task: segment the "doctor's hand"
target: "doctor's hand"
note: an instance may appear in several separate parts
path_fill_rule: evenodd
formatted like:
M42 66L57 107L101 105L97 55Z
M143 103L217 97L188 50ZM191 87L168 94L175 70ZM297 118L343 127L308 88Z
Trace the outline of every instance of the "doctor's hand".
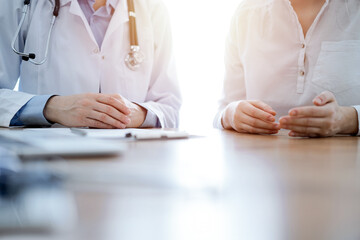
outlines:
M122 129L128 127L138 127L143 118L146 119L142 115L144 111L139 106L132 103L117 94L96 94L90 93L88 94L83 94L68 96L55 96L50 98L44 109L44 115L47 120L52 122L61 124L70 127L82 127L105 128L118 128Z
M326 137L333 136L337 134L356 134L358 131L358 119L356 110L352 107L342 107L338 105L334 95L330 92L326 91L317 96L313 101L314 106L302 107L291 109L288 116L280 118L280 127L286 129L291 130L288 136L295 137Z
M225 129L233 129L238 132L242 133L263 134L276 134L280 130L279 125L275 121L276 112L268 105L260 101L240 101L231 103L227 106L222 117L222 124Z

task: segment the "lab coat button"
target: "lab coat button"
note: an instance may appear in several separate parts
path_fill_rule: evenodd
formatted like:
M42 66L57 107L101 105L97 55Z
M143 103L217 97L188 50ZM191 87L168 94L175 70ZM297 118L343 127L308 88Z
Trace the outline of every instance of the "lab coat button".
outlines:
M301 46L301 48L305 48L306 44L305 46L305 43L302 43Z
M93 50L94 55L95 54L99 53L99 48L98 50L97 48Z
M305 74L305 73L302 69L300 72L300 76L304 76Z
M105 56L102 56L102 60L106 59L105 58Z

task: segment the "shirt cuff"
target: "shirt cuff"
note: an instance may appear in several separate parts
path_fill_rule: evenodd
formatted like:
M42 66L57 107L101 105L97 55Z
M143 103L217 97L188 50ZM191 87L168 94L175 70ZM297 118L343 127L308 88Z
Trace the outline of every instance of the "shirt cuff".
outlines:
M358 122L358 131L357 136L360 136L360 105L356 105L358 106L353 106L357 112Z
M213 123L213 127L221 130L224 130L224 128L222 124L222 117L225 111L225 109L220 111L219 111L215 117Z
M143 123L140 127L141 128L161 128L161 125L158 116L152 111L144 104L135 103L138 105L146 109L147 110L147 114L145 119Z
M43 112L46 104L52 95L39 95L31 98L15 115L11 121L10 125L13 126L50 126L52 125L44 116Z

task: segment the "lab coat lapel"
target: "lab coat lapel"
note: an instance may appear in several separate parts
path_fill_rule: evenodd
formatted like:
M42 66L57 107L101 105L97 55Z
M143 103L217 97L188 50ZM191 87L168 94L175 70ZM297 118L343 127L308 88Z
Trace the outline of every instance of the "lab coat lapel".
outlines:
M109 37L113 34L113 32L117 30L120 26L129 21L126 0L119 0L119 1L116 8L114 13L110 22L104 38L103 45L107 42Z
M80 17L81 18L86 29L93 42L97 45L97 43L92 31L86 18L77 0L72 0L71 2L70 9L70 13Z
M73 0L61 0L60 3L60 5L61 7L67 4Z

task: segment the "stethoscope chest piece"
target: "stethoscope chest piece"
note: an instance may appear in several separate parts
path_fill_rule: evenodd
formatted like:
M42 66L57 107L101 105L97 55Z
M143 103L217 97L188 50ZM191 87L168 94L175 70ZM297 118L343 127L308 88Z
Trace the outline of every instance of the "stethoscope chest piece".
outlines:
M125 62L127 66L130 70L135 71L140 67L145 58L144 54L140 51L140 47L138 46L131 46L130 51L126 57L125 60Z
M126 57L125 58L125 62L128 68L133 71L136 71L140 66L144 60L145 57L143 53L141 52L139 44L137 31L136 24L136 15L135 11L134 0L127 0L128 9L129 23L130 46L130 51Z

